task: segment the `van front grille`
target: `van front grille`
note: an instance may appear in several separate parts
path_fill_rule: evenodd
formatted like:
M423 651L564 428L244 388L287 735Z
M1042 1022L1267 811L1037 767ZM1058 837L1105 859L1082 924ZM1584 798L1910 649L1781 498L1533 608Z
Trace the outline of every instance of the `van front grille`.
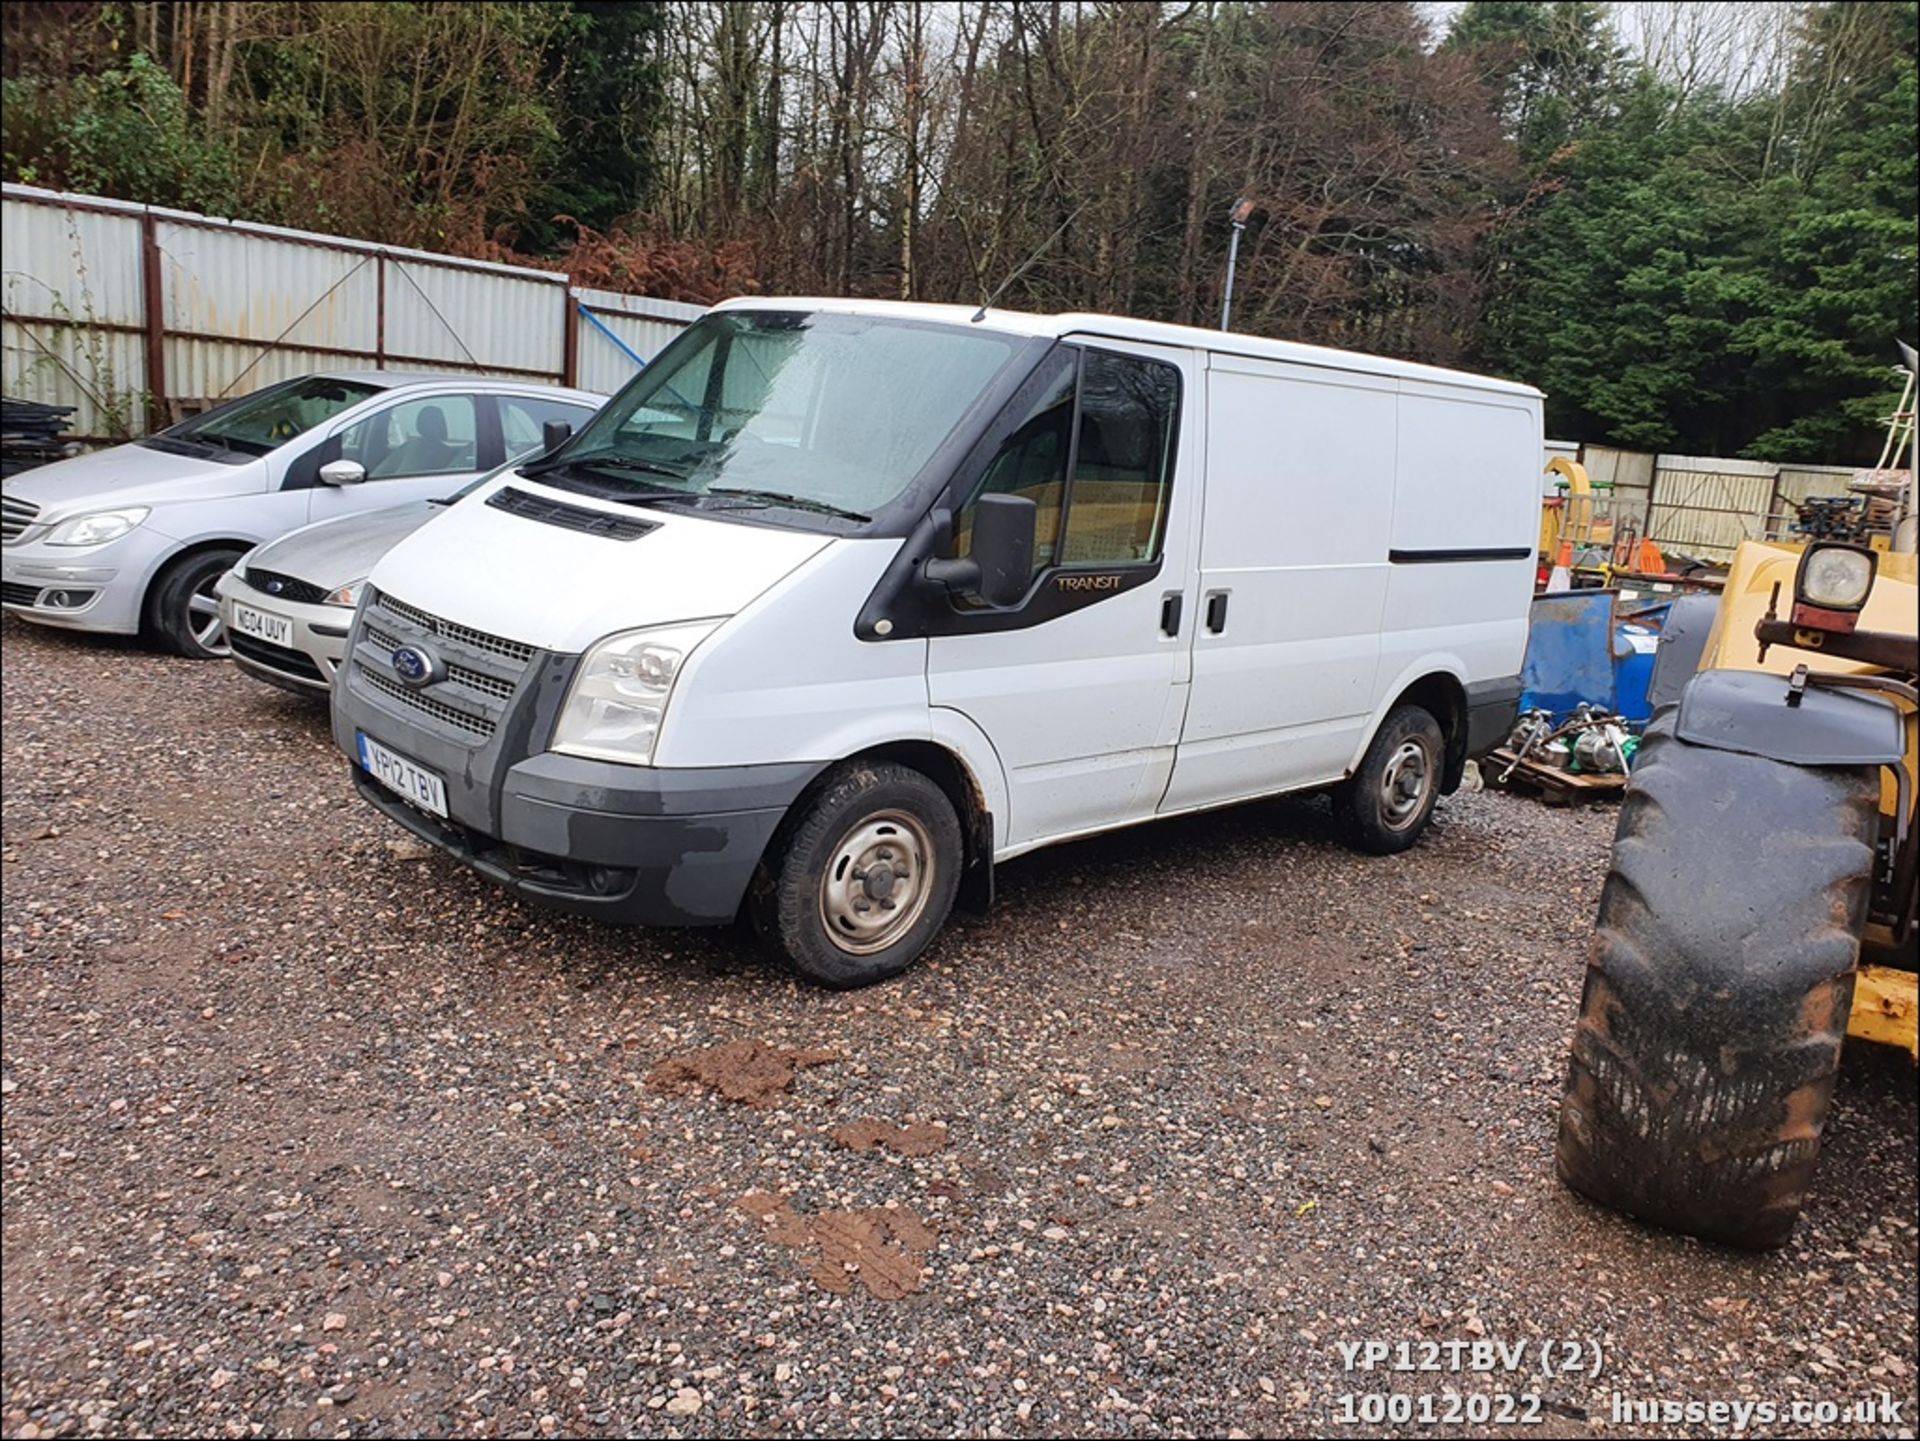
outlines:
M534 656L534 648L440 618L376 590L369 593L351 644L351 665L371 689L413 711L424 729L467 745L483 742L497 732ZM403 681L393 667L392 656L403 647L430 652L441 668L437 679L418 685Z
M447 704L420 690L415 689L380 674L376 669L362 665L361 676L377 691L441 723L482 739L489 737L498 729L494 719L469 713Z
M532 658L534 650L532 646L469 628L406 604L383 592L375 591L371 598L370 609L375 612L384 610L437 638L456 642L524 663Z

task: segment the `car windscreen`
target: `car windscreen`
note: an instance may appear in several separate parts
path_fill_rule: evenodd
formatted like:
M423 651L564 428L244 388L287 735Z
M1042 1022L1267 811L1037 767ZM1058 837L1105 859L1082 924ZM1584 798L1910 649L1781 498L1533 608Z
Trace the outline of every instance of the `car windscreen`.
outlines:
M535 467L559 480L597 485L609 495L687 502L712 511L759 509L865 521L904 490L1016 352L1017 338L958 326L827 312L738 311L704 316L620 393L560 453Z
M248 456L264 455L381 391L377 385L326 377L309 377L273 386L191 418L149 439L181 446L207 447Z

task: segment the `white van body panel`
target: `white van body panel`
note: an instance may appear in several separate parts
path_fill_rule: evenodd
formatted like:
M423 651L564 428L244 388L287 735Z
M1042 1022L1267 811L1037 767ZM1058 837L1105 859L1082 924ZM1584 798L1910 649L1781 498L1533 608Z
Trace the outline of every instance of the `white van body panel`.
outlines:
M892 540L827 540L803 564L785 574L694 650L682 666L656 747L655 764L661 767L701 767L800 761L831 762L887 742L930 739L924 639L868 645L854 635L852 619L899 548ZM795 533L705 522L707 528L745 535L776 536Z
M1172 636L1161 628L1166 594L1191 590L1191 564L1201 505L1200 464L1204 443L1204 371L1196 352L1074 336L1094 349L1162 362L1180 371L1182 405L1159 577L1148 583L1032 627L932 638L927 660L929 701L968 716L991 738L1008 776L1008 811L996 817L996 840L1021 849L1057 837L1152 816L1166 790L1181 732L1190 670L1189 620Z
M1396 439L1397 382L1390 377L1285 364L1235 355L1213 355L1207 373L1206 513L1194 634L1194 682L1177 767L1161 809L1171 811L1339 778L1374 704L1380 621L1385 605ZM1215 635L1205 621L1214 595L1226 596L1225 627Z
M548 487L510 471L402 540L373 568L371 584L406 604L474 629L552 651L582 652L609 635L642 627L731 615L830 543L829 537L787 529L731 523L657 509L643 510ZM659 529L624 543L553 525L532 523L485 503L487 498L508 485L561 504L655 524Z
M1540 397L1402 380L1399 407L1399 449L1394 481L1391 548L1396 554L1447 552L1504 543L1523 553L1509 560L1396 564L1390 566L1385 609L1380 625L1382 702L1388 702L1440 655L1451 657L1463 682L1519 674L1525 654L1538 529L1538 482L1542 413Z

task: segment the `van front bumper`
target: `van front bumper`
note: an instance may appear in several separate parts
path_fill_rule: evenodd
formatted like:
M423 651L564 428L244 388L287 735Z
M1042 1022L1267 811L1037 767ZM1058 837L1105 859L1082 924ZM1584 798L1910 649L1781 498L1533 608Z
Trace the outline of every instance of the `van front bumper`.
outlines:
M349 660L334 690L333 721L336 744L357 759L359 732L444 778L450 816L444 819L416 808L353 764L353 784L365 800L408 831L493 881L540 904L621 924L664 926L721 925L736 918L753 873L786 811L824 767L810 762L695 769L660 769L592 760L541 750L515 755L501 743L476 748L434 733L409 711L370 689ZM528 688L559 696L571 660L557 657L534 667L553 679Z
M722 772L659 772L675 779L669 788L627 785L610 791L603 771L636 770L548 754L509 772L503 792L499 838L415 808L354 765L353 782L362 797L404 828L493 881L537 903L619 924L658 926L724 925L736 918L755 868L791 802L819 770L814 765L745 767ZM728 808L667 813L638 813L641 808L667 807L696 793ZM591 796L600 806L579 803Z

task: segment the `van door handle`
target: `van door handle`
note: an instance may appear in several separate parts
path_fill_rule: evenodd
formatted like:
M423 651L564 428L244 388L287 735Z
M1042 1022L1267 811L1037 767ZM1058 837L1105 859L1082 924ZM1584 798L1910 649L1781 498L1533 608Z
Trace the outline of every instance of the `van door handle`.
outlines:
M1211 634L1221 634L1224 630L1226 621L1229 593L1225 591L1217 591L1208 596L1206 607L1206 627Z
M1163 633L1168 636L1177 636L1180 629L1183 606L1183 592L1172 592L1164 595L1160 624Z

